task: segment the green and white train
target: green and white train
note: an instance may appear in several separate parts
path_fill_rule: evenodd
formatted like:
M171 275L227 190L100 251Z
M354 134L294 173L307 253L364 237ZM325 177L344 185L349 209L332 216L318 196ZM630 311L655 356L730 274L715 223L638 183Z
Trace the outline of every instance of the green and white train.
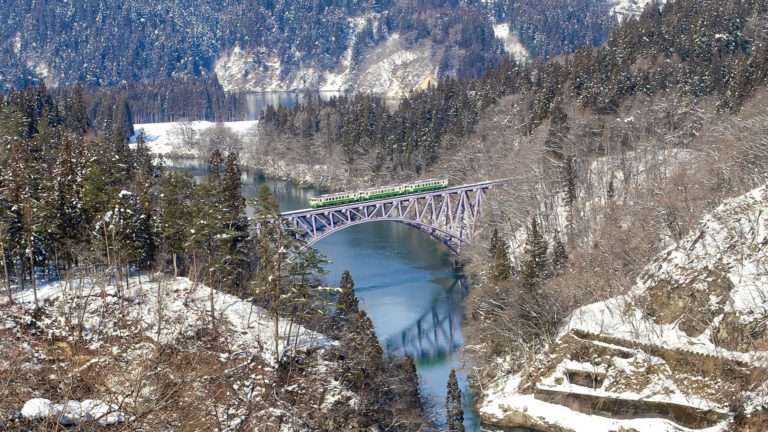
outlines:
M309 199L309 203L312 208L318 208L383 199L391 197L438 190L448 187L448 179L429 179L401 185L380 187L353 192L345 192L323 195Z

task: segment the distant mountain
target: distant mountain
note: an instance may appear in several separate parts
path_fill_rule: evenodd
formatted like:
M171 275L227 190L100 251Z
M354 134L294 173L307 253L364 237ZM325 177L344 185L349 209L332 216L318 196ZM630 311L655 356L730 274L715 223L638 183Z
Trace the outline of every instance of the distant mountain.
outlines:
M49 86L67 85L78 82L96 86L187 77L217 77L225 90L365 90L399 96L444 76L475 77L504 57L506 51L521 57L529 55L546 57L570 51L583 44L599 44L605 39L614 20L610 14L615 0L414 0L297 0L152 1L146 0L116 0L64 2L10 0L0 11L0 88L19 88L42 80Z

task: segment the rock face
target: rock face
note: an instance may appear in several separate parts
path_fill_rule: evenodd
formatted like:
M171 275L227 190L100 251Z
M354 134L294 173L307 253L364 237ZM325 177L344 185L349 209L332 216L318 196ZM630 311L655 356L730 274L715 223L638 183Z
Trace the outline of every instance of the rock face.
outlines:
M427 83L435 81L439 73L439 66L442 61L450 59L454 55L447 47L433 44L430 40L425 39L412 46L404 43L398 33L394 33L378 44L366 50L364 57L353 61L353 45L341 56L335 68L325 70L310 65L297 68L283 65L275 55L260 49L242 49L238 46L224 53L215 63L215 72L225 91L283 92L318 91L338 93L353 91L379 94L393 98L402 98L413 90L425 87ZM358 31L356 20L352 20L352 33Z
M768 343L765 326L768 310L768 225L764 216L768 208L768 189L764 187L726 202L702 220L687 238L656 257L647 267L627 294L580 308L573 313L554 344L546 349L528 369L516 375L504 377L483 394L479 410L485 423L503 426L526 426L545 431L600 431L604 430L679 431L690 429L724 430L732 420L748 426L764 422L763 404L768 396Z
M344 1L237 0L222 1L206 0L151 1L147 0L81 0L74 2L32 2L25 0L7 0L0 13L0 89L16 88L43 81L49 86L84 83L90 86L110 86L133 82L217 76L223 86L230 90L277 91L302 90L336 91L359 87L395 96L414 89L435 77L475 78L510 54L521 60L531 53L550 57L576 49L580 45L601 43L609 33L614 15L625 16L639 12L648 0L519 0L512 9L507 0L414 2L401 0Z
M41 81L51 86L85 83L91 86L110 86L128 82L216 76L227 91L342 91L362 85L365 89L398 97L414 89L430 74L467 78L478 75L504 57L503 43L493 36L492 25L496 18L488 4L468 2L456 7L439 2L417 7L408 2L390 1L330 1L320 2L257 0L152 2L148 0L88 0L50 4L11 0L0 12L4 27L0 35L0 89L17 88ZM383 74L394 81L381 80Z

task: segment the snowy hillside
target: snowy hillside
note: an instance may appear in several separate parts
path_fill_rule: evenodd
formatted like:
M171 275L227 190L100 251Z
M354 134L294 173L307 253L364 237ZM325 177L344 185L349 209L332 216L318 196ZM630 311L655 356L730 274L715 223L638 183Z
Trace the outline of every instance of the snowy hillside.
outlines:
M626 17L638 15L643 11L647 4L651 3L652 0L612 0L611 12L621 19ZM664 3L662 1L658 3Z
M195 143L200 139L201 134L216 126L216 123L205 121L194 121L190 122L173 122L155 123L135 124L133 129L137 132L131 139L131 144L135 145L139 133L143 133L145 142L151 153L167 156L180 156L191 157L200 156L201 150ZM254 131L259 121L237 121L220 123L221 125L242 139Z
M581 219L599 221L604 220L607 203L608 191L612 184L615 202L623 204L632 204L634 194L645 185L655 181L664 182L679 169L690 169L696 162L697 154L691 150L681 149L660 150L653 147L643 148L639 145L637 150L630 151L617 155L599 157L586 163L581 174L583 185L577 189L577 200L574 210ZM547 236L551 236L556 232L561 233L566 232L568 223L568 207L565 202L564 194L552 194L541 186L537 192L541 196L539 214L546 216L542 223ZM519 265L527 237L527 220L519 220L520 227L508 239L508 246L513 264ZM667 243L668 233L661 233L663 237L660 241ZM593 224L592 229L599 229L600 224ZM596 234L591 231L588 236Z
M495 37L502 41L506 52L514 57L517 61L523 61L529 59L529 53L518 37L515 32L511 31L509 23L499 23L493 25L493 30Z
M333 378L338 365L323 359L322 353L336 343L289 320L279 320L278 344L281 352L290 351L307 362L299 373L279 391L294 394L291 405L273 398L278 377L273 361L274 337L273 319L252 303L214 290L186 279L134 277L119 286L107 280L74 275L69 282L51 283L38 288L38 301L45 306L42 312L34 312L32 290L18 294L15 305L7 305L5 296L0 298L5 313L0 323L0 380L13 379L14 385L0 402L0 423L11 421L12 427L88 424L128 424L132 430L178 430L177 425L196 425L194 430L209 430L215 422L217 430L237 430L248 425L282 425L293 430L304 430L300 418L312 410L303 406L307 394L318 407L354 405L355 396ZM16 412L8 419L4 414Z
M765 406L768 365L768 333L764 325L768 312L768 224L765 218L768 207L768 188L762 187L725 203L703 219L683 241L660 254L648 265L628 294L580 308L573 313L554 343L526 371L504 377L485 392L480 410L484 420L490 424L533 427L545 430L590 431L599 430L680 431L693 429L711 431L725 430L734 415L732 400L743 400L742 412L749 416Z

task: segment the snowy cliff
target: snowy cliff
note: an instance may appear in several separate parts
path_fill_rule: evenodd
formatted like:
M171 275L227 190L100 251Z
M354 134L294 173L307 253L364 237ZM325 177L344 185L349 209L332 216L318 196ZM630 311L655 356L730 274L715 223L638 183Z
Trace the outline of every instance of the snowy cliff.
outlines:
M223 53L216 61L214 70L225 91L283 92L300 91L315 91L341 93L353 91L378 94L391 98L402 98L412 91L421 89L436 82L438 78L458 73L450 65L459 62L464 53L449 44L435 42L428 37L415 42L406 40L400 33L394 32L381 36L377 43L360 43L361 33L376 20L376 16L349 18L350 38L346 49L332 69L323 69L311 63L297 65L286 65L281 62L278 55L267 48L245 49L238 46ZM492 32L506 52L520 60L528 59L527 51L510 29L508 24L495 24Z
M763 187L726 202L704 218L685 239L657 256L645 269L627 294L582 307L573 313L554 343L540 354L528 369L518 374L504 377L483 393L480 411L485 423L504 426L526 426L546 431L593 431L624 430L643 431L724 430L734 422L762 415L768 395L766 379L768 375L768 265L768 188Z

